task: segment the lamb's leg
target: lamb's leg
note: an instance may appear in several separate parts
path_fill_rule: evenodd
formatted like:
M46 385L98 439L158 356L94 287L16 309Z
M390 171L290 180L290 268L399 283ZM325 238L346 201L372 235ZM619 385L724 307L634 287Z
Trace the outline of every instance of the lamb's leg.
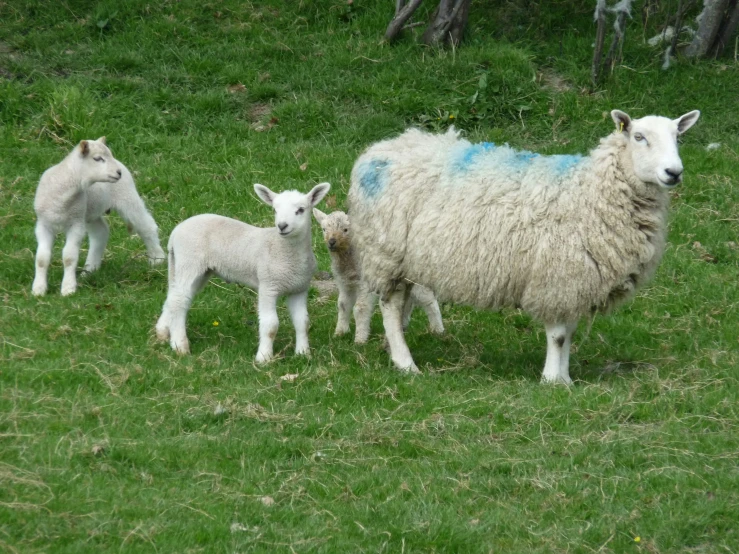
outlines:
M413 311L416 306L415 296L414 292L418 287L411 283L407 283L406 286L407 287L406 300L403 308L402 319L402 327L404 332L406 331L410 323L411 316Z
M175 286L170 286L163 310L157 325L157 337L166 337L168 331L170 344L173 350L180 355L190 354L189 340L186 333L186 321L188 312L195 296L205 286L210 276L209 272L192 279L182 275L180 270Z
M427 288L420 286L414 286L409 304L412 302L422 307L426 314L429 322L429 329L432 333L439 334L444 334L444 327L439 305L433 292Z
M87 223L87 230L89 237L89 248L87 258L84 267L85 271L91 272L96 271L100 267L109 236L109 228L104 218L99 219Z
M169 306L169 292L176 286L176 274L174 249L169 250L168 265L168 294L163 307L162 312L155 329L157 338L161 341L167 341L170 339L171 309Z
M115 195L114 207L116 211L124 220L132 231L137 233L145 244L150 264L155 265L165 261L166 255L160 245L156 223L146 207L132 183L123 190L118 191Z
M37 296L42 296L46 294L48 285L47 278L51 258L54 236L54 231L39 221L36 224L35 232L38 244L35 261L35 276L32 287L32 293Z
M353 310L355 322L355 337L354 342L358 344L363 344L367 342L370 332L371 319L378 299L378 295L370 291L365 283L361 281L359 288L356 301Z
M352 309L355 305L357 297L357 293L356 288L352 286L340 279L336 280L339 292L338 297L338 317L334 336L340 336L350 331L350 325Z
M295 355L309 355L310 353L308 338L308 333L309 319L307 307L307 303L308 291L292 295L287 298L287 304L291 319L296 332Z
M83 223L72 225L67 232L65 245L62 252L62 256L64 269L64 274L61 287L61 295L67 296L75 293L77 287L76 272L79 256L80 246L85 236L86 231Z
M572 384L569 374L569 355L571 344L571 339L577 325L576 321L575 323L569 323L545 324L547 339L547 355L542 378L542 382Z
M420 373L413 360L405 340L402 327L402 313L406 300L406 288L404 284L400 284L396 290L391 293L387 299L380 299L380 305L383 317L383 322L392 360L397 368L403 372L412 373Z
M276 308L277 296L260 290L258 294L259 332L260 337L258 351L254 361L259 364L269 362L273 356L273 344L278 330L279 324Z

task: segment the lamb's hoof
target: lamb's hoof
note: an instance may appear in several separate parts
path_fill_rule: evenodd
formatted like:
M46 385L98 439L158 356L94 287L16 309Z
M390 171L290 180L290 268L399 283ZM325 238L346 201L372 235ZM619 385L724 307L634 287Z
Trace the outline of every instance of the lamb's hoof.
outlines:
M153 257L149 257L149 262L150 266L154 266L162 264L166 259L162 253L162 257L157 256Z
M572 381L569 376L565 376L559 375L551 376L543 375L541 379L541 383L543 384L560 385L571 386L573 382Z
M172 344L171 343L172 348L175 352L177 354L181 356L190 355L190 350L189 341L186 340Z
M402 373L412 375L420 375L421 373L413 361L411 361L410 364L404 363L403 364L396 362L394 362L397 369Z
M164 342L168 341L170 338L170 331L168 327L161 327L157 326L155 332L156 332L156 336L159 341Z
M301 356L305 356L309 358L311 357L310 349L307 345L306 347L300 349L296 349L295 351L295 355Z
M366 336L355 336L354 343L363 345L367 343L368 339L368 337Z
M47 285L45 284L34 284L32 288L32 294L35 296L43 296L46 294L47 290Z
M335 337L339 337L344 335L349 332L349 328L348 327L346 328L336 328L334 335Z
M101 264L97 264L93 265L94 264L86 264L83 268L83 272L90 273L92 273L96 271L100 268Z
M428 329L432 334L439 335L443 335L445 331L444 327L438 327L432 326Z
M259 365L265 364L270 362L273 359L273 355L270 353L266 353L258 352L255 358L255 363Z
M77 288L76 285L64 285L63 283L61 290L61 295L64 296L69 296L76 293Z

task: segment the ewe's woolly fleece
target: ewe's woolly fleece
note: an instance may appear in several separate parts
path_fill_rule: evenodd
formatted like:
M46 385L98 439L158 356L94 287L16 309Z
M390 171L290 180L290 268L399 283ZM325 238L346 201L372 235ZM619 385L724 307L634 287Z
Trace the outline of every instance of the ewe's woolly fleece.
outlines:
M628 297L653 275L664 251L669 197L665 189L638 180L627 152L628 138L617 132L605 137L589 156L545 156L488 143L474 144L460 138L454 128L440 136L413 129L396 138L376 143L363 153L354 166L348 199L353 226L352 238L359 252L362 274L372 288L386 296L402 278L430 287L439 299L469 304L480 308L519 307L546 323L573 322L594 310L608 310Z

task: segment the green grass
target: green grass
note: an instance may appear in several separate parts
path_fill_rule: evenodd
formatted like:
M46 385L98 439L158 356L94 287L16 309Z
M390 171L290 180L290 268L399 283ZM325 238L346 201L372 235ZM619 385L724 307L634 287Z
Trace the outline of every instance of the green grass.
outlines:
M468 39L460 49L438 51L418 45L419 27L392 46L379 43L393 3L333 0L290 2L205 1L0 2L0 504L0 551L24 552L739 552L738 272L739 68L735 60L681 62L663 73L660 53L643 45L667 14L630 21L623 63L601 89L590 91L588 78L593 37L592 2L473 3ZM382 347L381 320L376 313L370 344L357 348L349 337L334 339L335 300L310 292L312 359L294 358L292 330L283 307L276 348L285 356L264 368L252 364L257 345L255 294L241 287L216 281L199 295L188 318L193 355L180 359L152 336L166 292L166 269L149 269L140 239L128 236L119 217L111 216L112 236L101 271L81 278L76 296L59 296L61 236L57 241L47 297L32 298L34 238L33 194L40 174L82 139L106 135L115 155L134 171L138 187L160 226L163 244L175 224L196 213L214 212L269 226L273 214L251 194L254 181L277 190L331 181L333 190L321 209L343 207L352 163L365 146L414 125L443 130L453 121L474 140L492 140L549 153L585 152L613 127L607 112L616 106L636 117L654 112L675 117L698 107L704 115L683 141L686 182L674 193L668 249L654 282L615 314L581 324L572 358L573 388L539 385L546 343L541 326L519 311L479 312L460 306L443 306L447 335L431 336L417 313L407 337L422 377L397 374ZM330 265L315 224L314 246L322 270ZM566 86L547 86L554 75Z

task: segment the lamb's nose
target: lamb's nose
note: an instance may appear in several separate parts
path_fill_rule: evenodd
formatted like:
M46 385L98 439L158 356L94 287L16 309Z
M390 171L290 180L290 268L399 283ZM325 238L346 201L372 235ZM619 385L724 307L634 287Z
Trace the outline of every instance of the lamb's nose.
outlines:
M278 227L281 232L285 230L288 226L288 224L286 223L282 223L278 224Z
M119 178L122 176L122 172L119 168L117 171L117 174Z
M665 172L670 176L673 181L674 182L678 182L680 181L683 170L681 169L665 169Z
M328 243L330 247L334 247L336 243L336 239L335 238L331 238L328 242Z

